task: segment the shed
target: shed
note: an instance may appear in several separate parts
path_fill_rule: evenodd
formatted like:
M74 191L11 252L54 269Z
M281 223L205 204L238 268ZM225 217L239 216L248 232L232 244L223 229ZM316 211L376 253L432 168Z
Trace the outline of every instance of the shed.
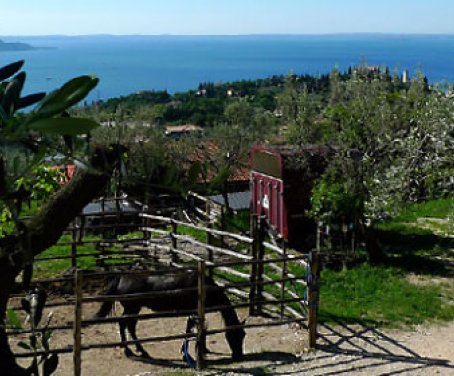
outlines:
M264 215L271 231L288 242L292 246L299 248L313 246L315 241L315 222L306 216L306 212L310 207L310 194L315 178L321 175L326 167L330 156L334 154L334 148L322 145L307 145L299 147L286 145L270 146L256 145L251 148L251 199L252 203L251 208L253 214Z
M245 191L243 192L235 192L227 194L229 203L229 207L234 211L242 210L245 209L249 209L250 205L250 191ZM208 199L217 204L221 206L226 206L225 200L223 195L220 194L218 195L209 196Z

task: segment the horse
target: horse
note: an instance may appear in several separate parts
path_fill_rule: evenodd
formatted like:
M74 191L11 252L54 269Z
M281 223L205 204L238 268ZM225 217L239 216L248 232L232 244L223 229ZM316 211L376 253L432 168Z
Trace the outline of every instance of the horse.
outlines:
M123 315L137 315L144 306L156 312L194 310L198 305L198 273L194 271L183 274L170 274L147 276L124 275L114 277L107 285L103 295L118 295L118 300L123 307ZM205 308L207 312L219 311L226 326L236 328L226 329L225 336L232 353L232 359L236 361L241 360L243 356L243 344L245 332L237 315L223 289L210 277L206 275L205 279L206 293ZM137 340L136 332L137 318L127 317L119 321L121 341L126 342L126 327L133 339ZM112 311L113 301L102 303L94 318L104 318ZM120 295L124 294L147 293L149 292L161 292L163 293L136 299L122 299ZM137 341L136 350L145 358L151 357ZM125 343L124 352L127 357L135 356Z

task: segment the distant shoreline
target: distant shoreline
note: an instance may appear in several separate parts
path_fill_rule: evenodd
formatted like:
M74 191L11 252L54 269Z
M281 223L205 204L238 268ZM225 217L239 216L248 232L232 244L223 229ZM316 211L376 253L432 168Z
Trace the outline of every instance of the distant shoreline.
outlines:
M27 43L21 42L6 42L0 38L0 52L6 52L25 51L46 50L52 50L57 48L58 47L46 46L34 46Z
M329 73L335 68L342 70L359 63L382 67L387 66L392 71L401 74L403 69L408 69L410 76L421 70L427 76L430 83L444 82L454 83L454 71L451 64L454 59L454 36L402 36L374 34L339 34L334 36L257 35L229 36L128 36L96 35L77 37L62 36L25 38L1 37L5 42L23 42L35 46L58 47L41 51L5 52L1 54L5 61L9 54L11 59L22 58L27 62L27 73L36 79L27 81L27 89L30 93L41 90L50 91L77 74L94 74L100 78L100 84L89 96L88 101L122 96L142 90L167 90L170 94L199 88L200 83L229 82L265 78L289 73L317 75Z
M26 51L33 50L36 48L26 43L18 42L5 42L2 40L0 40L0 52L3 51Z

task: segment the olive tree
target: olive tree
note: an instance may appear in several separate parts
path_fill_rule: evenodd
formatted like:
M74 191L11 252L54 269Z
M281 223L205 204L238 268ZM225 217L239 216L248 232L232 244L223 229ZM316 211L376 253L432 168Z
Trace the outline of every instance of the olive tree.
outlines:
M28 194L24 189L16 189L14 182L18 178L15 160L8 159L13 150L27 164L23 170L29 170L47 155L62 151L69 155L75 151L74 147L79 135L88 134L97 124L91 120L67 117L64 112L85 97L96 85L99 80L90 76L83 76L72 79L56 90L48 94L40 93L24 96L20 95L25 83L26 73L21 71L24 61L19 61L0 69L0 210L9 210L13 223L12 229L0 238L0 369L2 374L13 376L31 374L32 368L24 369L16 363L8 342L5 325L5 315L9 298L12 293L27 287L26 277L22 285L16 280L24 269L29 269L35 257L56 242L68 225L87 203L92 200L110 179L111 172L118 158L118 147L105 148L91 147L87 157L80 156L76 175L29 218L21 221L19 214L21 204ZM31 111L23 113L17 111L34 104L35 106ZM63 140L59 144L57 138Z

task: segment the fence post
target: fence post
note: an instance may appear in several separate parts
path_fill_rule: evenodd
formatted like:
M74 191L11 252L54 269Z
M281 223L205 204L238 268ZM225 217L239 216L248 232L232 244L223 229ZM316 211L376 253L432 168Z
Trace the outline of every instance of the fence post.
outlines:
M211 223L211 205L209 201L206 201L205 204L205 211L206 219L208 223Z
M149 227L151 227L150 223L150 219L148 217L144 216L143 218L142 216L143 235L144 240L146 241L151 239L151 234L148 230ZM148 215L148 207L147 205L143 205L141 209L141 213L146 215L147 213Z
M257 217L255 214L251 214L251 231L253 240L251 246L251 252L252 260L250 274L250 280L249 303L249 315L255 315L255 308L256 292L257 262L256 264L257 258L257 252L259 240L258 234Z
M308 319L309 341L309 349L315 349L316 345L317 333L317 328L319 293L319 256L318 252L311 252L309 258L308 262L310 263L310 274L307 279L308 283Z
M265 250L263 245L265 232L264 218L260 215L258 223L259 224L258 229L258 233L257 256L257 261L259 262L257 266L257 292L256 297L259 301L263 300L263 284L264 264L260 261L264 261L264 252ZM262 306L260 302L257 306L257 313L260 314L262 313Z
M321 232L323 227L323 223L319 221L317 222L316 235L316 251L319 252L320 252L321 248Z
M71 262L72 268L77 268L77 242L78 238L77 229L77 220L75 219L72 224L72 234L71 253Z
M288 275L287 254L287 250L285 246L285 242L283 238L282 240L282 244L283 258L284 259L282 269L282 274L281 295L282 302L285 298L285 287L286 281L285 281ZM281 303L280 309L280 313L281 319L283 318L285 305L284 303Z
M205 270L205 261L198 261L198 310L197 333L197 367L200 371L205 368L205 355L206 341L205 318L205 303L206 299Z
M82 345L81 340L81 330L82 308L82 281L83 283L82 273L80 270L76 270L75 275L74 289L75 291L75 307L74 312L73 335L74 341L73 350L74 376L81 376L81 349Z
M208 231L207 234L207 244L209 245L213 245L213 237L212 233ZM214 258L213 256L213 252L212 248L207 250L208 254L208 261L212 263L213 263ZM213 268L209 268L208 275L211 277L213 277ZM208 224L208 228L211 229L213 228L213 222L210 220Z
M177 224L175 220L173 219L171 219L171 229L172 227L171 234L171 239L172 249L177 249L177 239L175 235L177 235ZM171 262L174 263L177 261L176 254L176 253L172 251L171 254Z

